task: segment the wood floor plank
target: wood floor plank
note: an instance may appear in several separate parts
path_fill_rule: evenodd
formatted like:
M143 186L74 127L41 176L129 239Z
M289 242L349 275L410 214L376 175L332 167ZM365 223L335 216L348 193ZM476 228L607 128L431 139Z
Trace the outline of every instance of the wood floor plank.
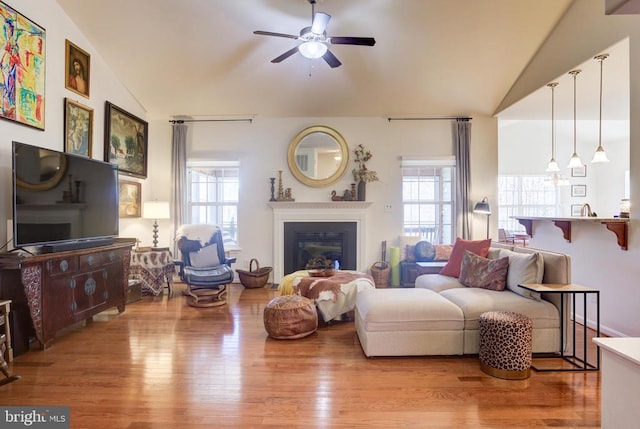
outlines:
M491 377L480 371L477 356L366 358L358 342L353 322L334 323L323 326L311 336L297 340L273 340L266 335L262 319L265 306L278 292L266 289L245 289L240 285L231 286L228 306L213 308L194 308L187 305L178 285L173 297L146 297L128 306L123 314L110 310L95 316L92 322L72 326L59 335L45 351L33 350L16 358L10 368L23 379L0 387L1 405L71 406L71 428L147 429L233 427L281 428L285 427L334 428L519 428L523 427L596 428L600 426L600 373L532 372L530 379L509 381Z

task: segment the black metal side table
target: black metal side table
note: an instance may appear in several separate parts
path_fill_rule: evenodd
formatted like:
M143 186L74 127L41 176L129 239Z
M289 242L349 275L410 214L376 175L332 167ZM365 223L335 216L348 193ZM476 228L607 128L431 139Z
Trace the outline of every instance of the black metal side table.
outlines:
M574 368L548 369L540 369L532 366L535 370L540 372L547 371L598 371L600 366L600 359L599 346L597 350L596 364L594 365L588 362L587 343L587 298L588 294L595 294L596 298L596 335L600 337L600 291L592 288L574 284L519 284L519 286L533 292L549 294L560 294L561 309L560 322L560 352L559 356L552 356L561 358L571 364ZM564 334L564 320L565 308L568 304L569 299L568 295L571 295L571 305L575 312L576 296L581 293L583 297L584 318L585 324L583 331L583 352L582 357L576 356L576 322L574 313L572 324L573 322L572 331L573 341L571 354L565 353L564 344L565 337Z

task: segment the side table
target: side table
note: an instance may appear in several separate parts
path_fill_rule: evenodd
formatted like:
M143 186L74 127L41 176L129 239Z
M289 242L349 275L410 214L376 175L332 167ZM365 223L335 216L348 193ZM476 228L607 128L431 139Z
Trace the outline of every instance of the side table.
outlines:
M173 257L169 248L151 248L150 250L134 249L131 253L130 278L139 280L142 284L142 290L157 296L161 294L166 284L170 296L172 295L173 279L175 272Z
M599 290L575 284L519 284L519 286L532 292L551 294L560 294L561 309L560 320L560 353L557 357L561 358L571 364L575 368L567 369L539 369L532 366L536 371L598 371L600 366L600 357L599 346L596 355L596 364L594 365L588 362L587 345L587 297L588 294L595 294L596 300L596 336L600 337L600 311ZM576 326L575 313L572 322L572 331L573 341L571 354L565 353L564 346L564 315L568 304L570 295L572 307L575 311L576 299L577 294L582 294L583 300L584 317L585 325L583 331L583 353L581 358L576 355Z
M427 262L416 262L416 277L424 274L438 274L447 263L447 261L431 261Z

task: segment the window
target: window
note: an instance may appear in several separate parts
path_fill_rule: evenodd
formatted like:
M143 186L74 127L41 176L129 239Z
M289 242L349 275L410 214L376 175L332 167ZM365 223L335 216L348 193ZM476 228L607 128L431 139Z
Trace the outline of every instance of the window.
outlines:
M550 217L557 216L560 212L560 201L558 187L548 185L544 180L548 177L543 175L521 176L513 176L506 175L498 177L498 227L510 231L517 231L525 229L513 216L546 216Z
M455 225L455 162L453 158L439 159L409 159L403 158L402 165L403 231L403 235L414 236L419 236L432 243L451 244L456 236Z
M237 244L237 230L239 187L239 162L188 162L187 168L186 222L196 224L212 224L222 227L225 245L232 244Z

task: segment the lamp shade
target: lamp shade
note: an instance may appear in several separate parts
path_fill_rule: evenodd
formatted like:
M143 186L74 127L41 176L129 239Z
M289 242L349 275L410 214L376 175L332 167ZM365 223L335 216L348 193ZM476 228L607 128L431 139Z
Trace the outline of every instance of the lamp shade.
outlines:
M151 201L143 203L143 211L142 216L146 219L170 219L170 206L169 202L159 201Z
M482 201L478 202L474 207L473 212L476 213L485 214L490 215L491 213L490 205L489 205L487 197L484 197Z

